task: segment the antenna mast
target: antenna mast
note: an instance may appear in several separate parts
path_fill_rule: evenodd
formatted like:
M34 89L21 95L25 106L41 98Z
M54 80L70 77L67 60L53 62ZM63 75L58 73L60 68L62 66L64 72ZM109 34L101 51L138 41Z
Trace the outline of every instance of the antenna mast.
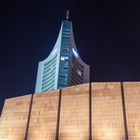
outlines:
M70 13L69 10L67 10L66 14L66 18L68 21Z

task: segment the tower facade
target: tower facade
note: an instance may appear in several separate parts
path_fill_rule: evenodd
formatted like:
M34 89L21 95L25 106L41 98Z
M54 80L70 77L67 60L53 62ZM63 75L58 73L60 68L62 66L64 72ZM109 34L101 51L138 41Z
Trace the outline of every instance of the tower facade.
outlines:
M59 34L57 40L53 49L48 57L44 60L40 62L39 63L37 76L35 92L37 93L38 92L50 91L51 90L58 89L69 86L76 85L89 82L89 65L83 62L79 55L78 51L77 51L74 39L73 31L72 22L68 20L68 17L67 20L63 21L62 22Z

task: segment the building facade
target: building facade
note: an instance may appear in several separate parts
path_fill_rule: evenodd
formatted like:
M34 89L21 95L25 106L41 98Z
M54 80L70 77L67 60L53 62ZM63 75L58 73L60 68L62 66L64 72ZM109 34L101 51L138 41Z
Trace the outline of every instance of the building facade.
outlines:
M56 89L60 89L64 87L85 83L89 82L89 66L83 62L79 55L78 51L77 51L74 39L73 31L72 22L67 19L68 20L62 21L62 22L59 34L55 45L52 51L48 57L44 60L40 62L39 63L37 76L35 92L41 92L48 91Z
M45 92L38 94L29 95L7 99L5 101L0 120L0 140L140 140L140 82L122 82L124 83L116 82L94 82L85 84L68 87L61 89Z

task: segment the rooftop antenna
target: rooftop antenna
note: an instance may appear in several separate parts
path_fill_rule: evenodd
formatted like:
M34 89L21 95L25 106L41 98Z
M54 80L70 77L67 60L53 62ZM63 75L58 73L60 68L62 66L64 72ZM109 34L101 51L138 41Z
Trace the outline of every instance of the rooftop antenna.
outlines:
M66 18L68 21L70 13L69 10L67 10L66 14Z

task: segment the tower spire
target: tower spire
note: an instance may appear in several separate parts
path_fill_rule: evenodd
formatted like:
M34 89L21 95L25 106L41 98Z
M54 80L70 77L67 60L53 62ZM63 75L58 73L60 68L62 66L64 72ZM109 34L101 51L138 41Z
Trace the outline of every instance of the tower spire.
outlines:
M68 21L70 13L68 9L66 12L66 18Z

